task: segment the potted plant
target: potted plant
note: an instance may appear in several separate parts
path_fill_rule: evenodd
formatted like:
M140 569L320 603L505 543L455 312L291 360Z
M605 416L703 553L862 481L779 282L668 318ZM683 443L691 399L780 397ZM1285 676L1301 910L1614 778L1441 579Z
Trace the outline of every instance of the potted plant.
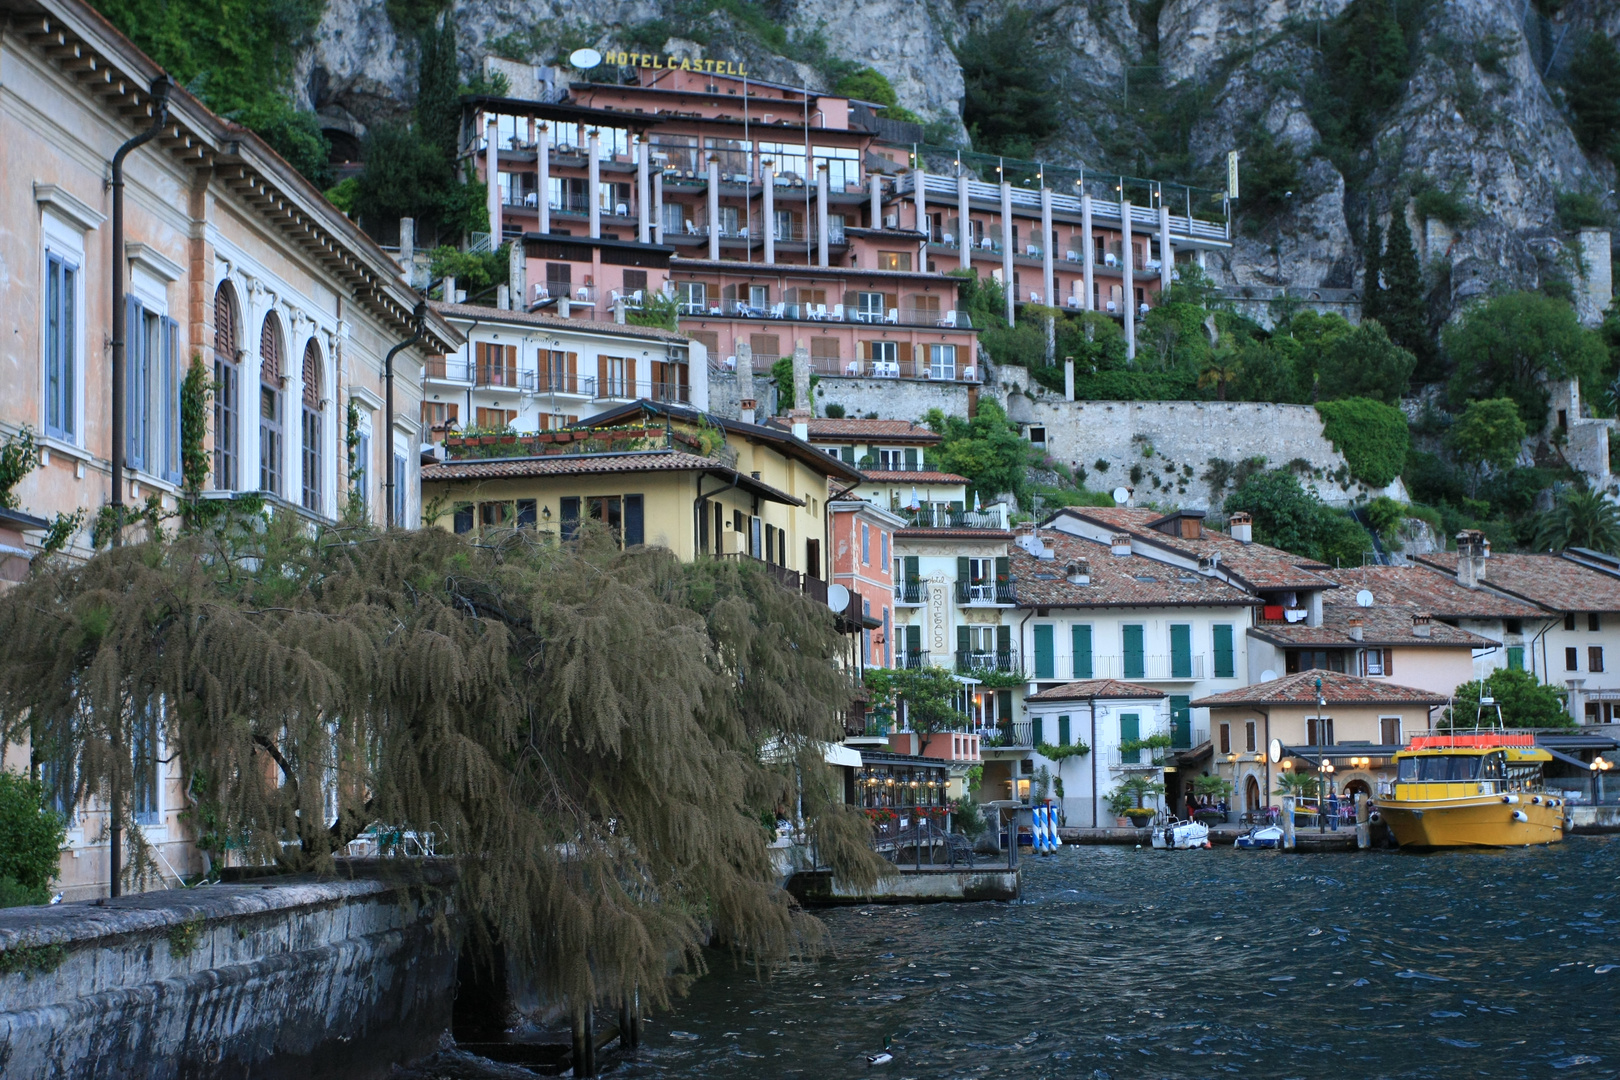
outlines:
M1207 798L1217 801L1223 801L1229 797L1233 789L1232 783L1218 776L1203 775L1194 778L1192 782L1192 791L1195 796ZM1204 807L1192 812L1193 819L1208 825L1223 823L1227 818L1227 812L1213 807Z
M1316 815L1316 808L1302 801L1316 796L1318 791L1318 782L1314 773L1294 770L1283 770L1278 777L1278 785L1274 795L1291 796L1295 799L1295 825L1305 824Z
M1117 825L1121 827L1127 827L1131 824L1125 813L1133 804L1133 798L1130 792L1126 790L1122 786L1115 789L1105 797L1105 802L1109 809L1115 816Z
M1124 795L1124 807L1116 812L1129 819L1131 824L1139 828L1147 826L1156 814L1156 809L1143 806L1144 799L1162 794L1165 789L1164 784L1146 775L1132 775L1122 780L1114 795ZM1110 805L1113 806L1113 796L1110 796Z

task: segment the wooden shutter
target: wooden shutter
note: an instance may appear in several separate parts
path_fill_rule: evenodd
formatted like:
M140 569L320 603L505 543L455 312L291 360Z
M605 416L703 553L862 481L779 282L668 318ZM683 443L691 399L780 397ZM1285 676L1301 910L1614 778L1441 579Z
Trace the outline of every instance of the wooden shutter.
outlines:
M642 494L629 494L624 496L622 516L624 544L627 547L642 545L645 541L644 534L644 498Z
M1058 718L1058 745L1069 745L1071 742L1071 733L1070 716L1061 714Z
M957 633L958 668L964 670L972 666L969 655L971 651L970 630L967 626L958 626Z
M1093 678L1092 643L1092 626L1088 624L1073 626L1071 631L1072 643L1072 677L1076 680Z
M912 346L910 342L899 342L897 352L901 375L916 374L911 368L912 354Z
M1383 657L1383 673L1385 677L1393 676L1393 650L1389 648L1382 649Z
M905 629L905 643L907 652L913 654L921 652L921 627L917 625L908 625Z
M1144 649L1143 642L1145 628L1141 625L1127 625L1122 628L1123 650L1123 677L1128 679L1145 677Z
M182 480L182 442L181 433L182 413L180 395L182 375L177 356L178 352L179 325L176 320L166 317L161 320L161 353L164 422L162 430L164 449L163 476L169 482L178 485Z
M1220 753L1226 755L1231 753L1231 748L1230 725L1224 722L1219 725L1219 739Z
M966 595L964 591L971 582L971 565L969 557L958 557L957 564L958 595L965 599Z
M625 357L625 396L633 399L639 397L636 370L636 357Z
M1053 641L1053 627L1049 624L1039 624L1034 627L1035 675L1037 679L1055 679L1055 671Z
M1229 678L1235 676L1235 665L1233 627L1229 624L1218 624L1213 627L1213 641L1214 665L1213 678Z
M918 452L916 448L906 448L903 455L905 468L912 471L918 467Z
M1128 713L1120 715L1120 746L1136 741L1140 739L1140 719L1138 714L1132 713ZM1138 763L1140 759L1140 750L1121 750L1121 763Z
M1191 747L1190 702L1190 697L1182 695L1171 695L1170 700L1172 723L1172 746L1179 749L1185 749Z
M1192 677L1192 664L1190 635L1191 627L1187 624L1172 624L1170 628L1172 661L1171 674L1173 678L1185 679Z
M1013 716L1012 693L1011 689L1002 689L997 691L997 718L1010 722Z
M996 627L996 646L998 654L1005 655L1011 653L1011 643L1010 638L1011 630L1010 626L1001 625Z
M903 559L903 566L904 580L908 582L915 582L919 580L919 556L905 556Z
M606 398L610 396L609 389L609 367L607 357L599 354L597 362L597 377L596 398Z

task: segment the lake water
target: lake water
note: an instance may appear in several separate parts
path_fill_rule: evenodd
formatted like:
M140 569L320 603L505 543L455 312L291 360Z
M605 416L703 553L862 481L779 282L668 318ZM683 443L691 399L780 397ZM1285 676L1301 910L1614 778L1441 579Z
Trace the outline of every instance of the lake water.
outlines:
M651 1017L642 1051L612 1074L645 1079L878 1076L900 1078L1371 1077L1620 1077L1620 838L1592 837L1545 849L1435 854L1380 852L1346 855L1066 848L1054 857L1024 860L1024 899L1019 903L852 908L825 912L834 947L820 962L789 967L765 983L723 961L673 1011ZM865 1056L882 1048L888 1036L894 1061L870 1068Z

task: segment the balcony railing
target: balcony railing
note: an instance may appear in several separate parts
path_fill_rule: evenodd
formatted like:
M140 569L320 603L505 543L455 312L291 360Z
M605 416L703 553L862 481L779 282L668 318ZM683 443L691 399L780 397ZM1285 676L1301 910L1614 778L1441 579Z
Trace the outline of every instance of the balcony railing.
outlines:
M896 658L898 668L909 670L919 670L931 666L929 651L902 650Z
M981 652L983 651L957 651L955 655L956 670L960 673L968 673L974 671L991 671L1013 673L1022 671L1017 650Z
M918 580L904 580L895 582L894 589L895 601L897 605L921 605L924 601L924 592L923 583Z
M579 396L589 398L596 397L596 376L581 376L574 374L564 374L541 372L541 376L537 381L537 393Z
M664 403L688 404L690 400L690 385L665 382L655 382L651 388L651 400Z
M533 371L522 371L510 366L502 365L476 364L474 384L479 387L508 388L531 392L535 390L537 373Z
M1005 721L992 728L979 729L981 751L993 749L1032 749L1034 745L1033 741L1033 726L1031 722L1018 722Z
M442 356L429 357L425 367L424 374L425 378L467 384L472 382L472 366L466 359Z
M957 509L946 506L931 506L912 511L904 511L900 514L906 521L906 528L954 528L1007 529L1006 508L998 504L986 510L973 510Z
M960 605L1012 605L1018 603L1011 582L976 582L958 581L955 586L956 602Z
M1091 671L1087 673L1083 666L1077 665L1073 677L1077 679L1104 678L1149 682L1160 681L1192 681L1204 679L1206 670L1205 657L1201 654L1177 656L1151 655L1126 657L1119 655L1094 655L1091 659Z
M1161 768L1169 751L1162 748L1145 748L1126 752L1116 748L1107 753L1107 766L1110 770L1117 771L1149 770Z

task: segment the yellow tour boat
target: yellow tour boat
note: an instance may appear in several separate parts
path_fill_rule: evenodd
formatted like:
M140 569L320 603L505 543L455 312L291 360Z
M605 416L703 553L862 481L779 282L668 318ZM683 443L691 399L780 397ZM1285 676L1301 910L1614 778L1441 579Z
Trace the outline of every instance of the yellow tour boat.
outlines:
M1496 731L1418 736L1396 756L1397 774L1392 796L1381 796L1376 803L1379 815L1402 847L1524 846L1562 841L1566 825L1566 801L1543 791L1542 767L1553 758L1546 750L1535 747L1532 734Z

